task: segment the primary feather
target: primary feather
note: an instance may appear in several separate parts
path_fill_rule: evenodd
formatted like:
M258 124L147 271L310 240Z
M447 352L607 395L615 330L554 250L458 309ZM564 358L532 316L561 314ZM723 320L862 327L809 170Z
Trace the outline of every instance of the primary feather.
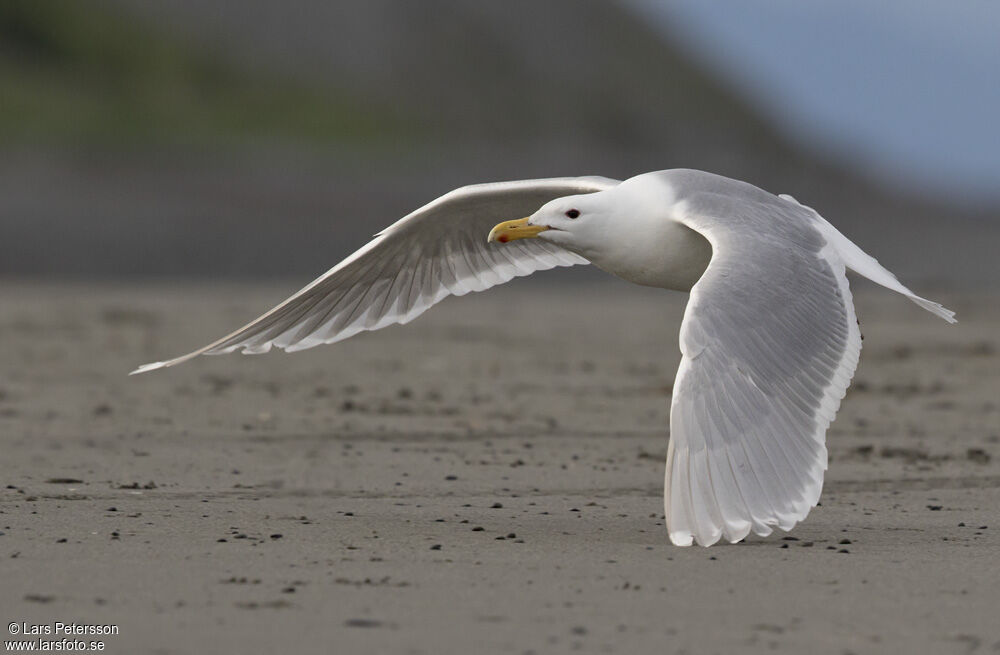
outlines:
M475 185L459 188L414 211L377 234L372 241L270 311L236 331L204 347L178 358L142 365L133 374L174 366L198 356L230 353L239 350L246 354L266 353L273 347L294 351L343 340L359 332L409 322L447 296L483 290L518 277L559 266L588 263L572 252L543 241L520 241L505 248L490 247L484 240L491 227L499 221L529 214L549 200L567 195L598 192L619 183L601 176L529 180Z

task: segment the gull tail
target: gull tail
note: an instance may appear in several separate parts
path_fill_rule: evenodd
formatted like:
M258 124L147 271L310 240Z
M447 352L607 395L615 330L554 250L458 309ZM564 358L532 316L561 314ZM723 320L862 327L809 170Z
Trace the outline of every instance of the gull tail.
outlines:
M895 275L881 265L877 260L866 253L810 207L802 205L791 196L782 194L781 198L796 203L809 210L818 221L820 230L829 244L838 252L846 267L880 285L903 295L922 308L951 323L956 323L955 313L940 304L918 296L900 282Z

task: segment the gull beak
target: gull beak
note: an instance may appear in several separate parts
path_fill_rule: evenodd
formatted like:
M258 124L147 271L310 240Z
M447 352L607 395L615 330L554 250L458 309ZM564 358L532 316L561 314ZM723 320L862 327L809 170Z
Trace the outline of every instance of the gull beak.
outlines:
M503 222L495 226L488 235L487 242L493 242L506 243L513 240L536 237L540 233L550 229L548 226L530 225L528 223L530 217Z

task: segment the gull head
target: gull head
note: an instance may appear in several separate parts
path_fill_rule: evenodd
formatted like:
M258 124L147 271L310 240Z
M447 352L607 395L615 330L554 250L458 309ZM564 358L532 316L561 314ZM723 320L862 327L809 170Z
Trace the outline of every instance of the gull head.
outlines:
M489 233L488 241L502 244L521 239L538 238L582 256L599 268L636 284L688 291L706 269L713 253L708 240L682 223L672 188L654 176L638 176L613 188L594 193L562 197L550 201L529 217L497 224Z
M607 198L608 191L570 196L555 199L545 204L531 216L498 224L489 233L487 242L507 243L518 239L537 238L551 242L571 251L584 256L604 247L610 235L615 234L614 225L622 223L616 218L615 205Z

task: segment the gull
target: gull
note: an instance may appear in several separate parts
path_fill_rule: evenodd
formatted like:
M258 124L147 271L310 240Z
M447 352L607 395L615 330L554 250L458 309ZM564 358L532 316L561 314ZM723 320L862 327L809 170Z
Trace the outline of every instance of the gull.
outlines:
M479 184L452 190L376 234L373 240L288 299L235 332L185 356L141 366L133 374L173 366L203 354L264 353L275 347L291 352L340 341L358 333L409 322L447 296L481 291L535 271L587 263L636 284L690 292L679 335L681 358L672 393L664 489L665 524L672 544L709 546L723 538L735 544L752 533L766 537L776 527L788 532L818 503L828 462L825 436L857 367L862 339L846 274L846 268L902 295L952 324L955 313L908 290L897 278L813 210L787 195L777 196L744 182L696 170L675 169L642 174L623 181L600 177L572 177Z

